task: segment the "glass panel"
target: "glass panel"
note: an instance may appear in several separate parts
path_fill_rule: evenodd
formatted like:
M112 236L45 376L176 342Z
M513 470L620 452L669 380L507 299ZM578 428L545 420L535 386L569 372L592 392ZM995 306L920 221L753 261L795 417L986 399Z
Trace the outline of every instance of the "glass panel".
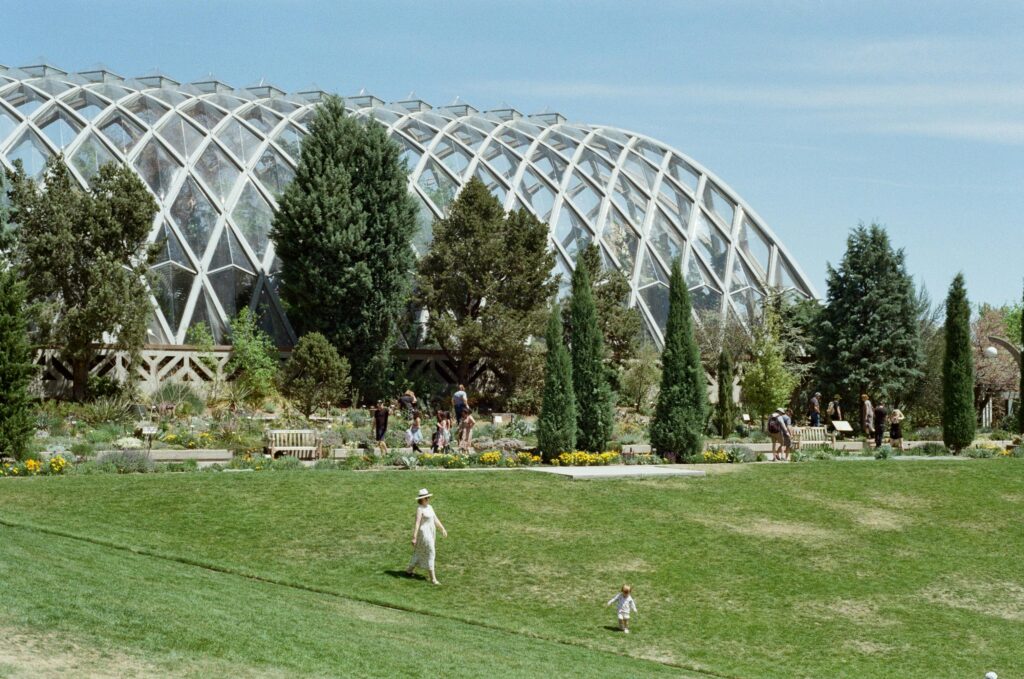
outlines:
M27 176L38 179L44 171L46 162L51 154L42 141L32 132L26 131L7 153L7 159L13 165L15 161L21 161Z
M99 84L87 86L93 91L112 101L116 101L123 98L132 92L120 86L116 86L108 83L101 83Z
M645 304L652 318L658 326L663 334L666 330L669 306L669 289L667 285L657 284L646 287L640 290L639 293Z
M595 189L577 173L573 172L567 194L572 200L577 209L584 215L591 224L596 225L601 205L601 197Z
M227 317L234 318L244 308L248 307L251 301L256 280L256 276L232 267L208 275L215 293Z
M99 140L94 134L90 133L74 153L71 158L71 163L88 183L99 172L99 168L106 163L115 161L115 157Z
M49 110L37 119L36 123L43 132L58 149L62 150L76 138L82 126L67 113L58 107Z
M304 134L296 126L288 124L280 131L276 137L276 142L294 161L299 161L301 153L301 144Z
M178 153L187 159L197 150L204 137L194 126L177 113L173 113L159 129L160 133Z
M542 221L547 221L550 217L555 198L555 192L535 173L527 169L523 175L520 187L520 192L536 216Z
M706 206L710 208L713 213L722 220L723 224L731 231L732 222L735 211L735 206L712 182L707 181L704 188L703 201Z
M194 266L191 261L187 256L180 240L177 235L168 223L164 222L161 227L158 233L155 241L160 246L154 261L154 265L170 262L176 263L188 269L193 270Z
M471 155L450 139L446 138L435 147L432 153L438 159L458 177L461 177L471 161Z
M166 320L172 331L176 332L182 319L190 292L195 278L195 274L173 264L169 264L151 269L152 277L153 293Z
M31 85L35 88L53 95L58 95L66 91L72 87L69 83L53 78L44 78L36 80L31 80Z
M47 97L32 89L24 85L21 85L6 92L2 97L23 115L28 115L39 108L44 102L49 101Z
M648 205L648 201L633 183L620 174L616 182L616 189L612 194L613 202L631 219L634 226L642 228Z
M504 204L507 194L507 190L504 184L497 179L485 166L479 163L474 174L478 178L486 185L491 194L495 196L500 203Z
M602 239L619 261L621 270L627 277L631 277L639 243L639 238L627 224L626 219L614 208L609 211L608 222L602 234Z
M740 227L738 243L740 249L757 270L758 276L761 280L766 280L771 246L758 228L745 216Z
M752 287L759 289L760 285L757 279L742 261L740 257L734 257L734 262L732 274L732 278L730 282L730 290L733 292L743 288Z
M200 176L221 202L225 202L240 174L239 170L234 164L218 146L211 142L196 162L195 167Z
M556 256L556 264L554 272L558 279L558 286L557 299L560 301L568 299L571 293L571 272L569 268L562 259L562 256Z
M254 269L236 235L226 226L222 232L207 268L209 270L216 270L232 265L254 274Z
M749 287L731 294L731 298L735 307L739 312L740 320L749 328L759 320L762 303L763 295L755 289Z
M271 295L266 284L262 288L256 306L256 316L259 327L272 338L276 346L281 347L291 346L292 341L281 316L271 299Z
M673 178L677 180L681 185L689 188L691 192L696 193L697 186L699 177L699 173L687 163L674 155L670 158L669 167L669 172Z
M697 228L694 236L695 244L707 263L720 281L724 279L726 262L728 254L728 242L718 227L714 225L703 211L699 211L697 222Z
M409 118L395 128L399 130L421 144L424 144L436 135L437 131L423 123L413 118Z
M228 110L233 110L243 103L241 99L223 94L214 94L203 98L207 101Z
M634 153L628 153L623 166L624 170L634 179L638 182L643 189L649 192L654 183L658 171Z
M207 247L209 239L218 218L218 214L212 204L193 179L189 177L183 185L171 208L171 214L191 249L197 260L201 259Z
M269 205L251 183L247 182L231 215L235 224L256 255L262 260L266 252L269 241L269 234L273 218L273 212Z
M407 172L412 172L417 166L422 154L413 144L399 134L392 132L390 136L393 141L398 145L401 150L399 156L399 160L406 162Z
M217 134L217 138L246 166L259 147L261 140L252 132L236 119L232 118Z
M667 211L668 215L673 218L683 232L688 231L689 219L693 203L687 196L673 186L670 182L663 180L659 186L658 201Z
M164 114L167 110L166 106L150 97L146 96L140 96L127 103L124 107L140 119L150 126L154 125Z
M189 99L186 96L176 91L169 89L151 89L146 92L154 98L162 102L171 106L176 106Z
M609 163L599 156L593 151L589 149L584 149L578 162L578 166L582 168L599 186L607 186L610 182L612 167Z
M435 162L431 160L426 165L417 182L429 199L443 214L447 214L447 210L454 198L457 188L456 183L443 172Z
M301 106L278 97L276 97L269 100L266 104L275 111L288 115Z
M703 286L690 291L692 308L700 314L707 313L719 313L721 309L722 293L708 286Z
M376 120L386 125L391 125L401 118L401 116L391 111L381 108L375 108L370 110L368 114L371 118Z
M78 90L69 95L63 100L66 105L75 110L78 115L88 121L93 119L110 104L96 95L86 90Z
M638 140L633 148L638 151L656 167L660 167L666 152L666 149L645 140Z
M804 295L808 295L806 289L798 282L798 278L792 266L781 253L779 253L774 275L773 280L774 287L784 289L795 289Z
M532 161L535 166L548 177L555 186L560 186L565 171L568 165L558 154L541 144L534 152L532 156Z
M0 146L2 146L4 141L13 131L18 124L12 114L7 113L4 109L0 108Z
M294 177L294 171L286 163L281 155L271 148L267 148L261 156L254 169L256 175L268 192L276 198L281 194Z
M434 215L422 197L416 192L412 193L418 208L417 217L418 230L413 237L412 244L417 253L421 256L426 254L432 241L432 228L434 219Z
M120 112L116 112L101 125L100 129L104 136L109 140L126 156L141 139L145 132L141 127Z
M618 159L623 147L607 138L603 133L597 133L588 143L589 147L595 149L607 159L613 163L617 163Z
M187 104L181 109L193 119L208 129L212 129L225 117L226 113L206 102L198 99L190 104Z
M592 242L592 235L585 225L584 220L577 215L568 204L563 204L560 210L558 220L555 228L554 237L574 261L578 252Z
M457 125L448 132L463 144L471 149L475 152L479 147L485 138L484 134L472 127L465 125Z
M189 323L189 329L203 323L209 329L216 343L223 343L224 339L224 333L221 322L210 298L207 292L204 289L199 295Z
M257 129L266 134L280 122L281 118L275 113L261 106L256 105L248 109L239 116L244 120Z
M544 141L553 148L564 156L565 158L570 159L574 154L579 143L571 137L552 131L545 137Z
M676 229L660 209L656 208L650 233L648 237L648 243L661 258L662 262L670 267L674 260L681 257L684 251L684 242L682 237L677 233Z
M506 127L496 137L521 155L525 152L532 142L528 137L510 128Z
M498 176L511 180L517 170L520 160L517 156L501 144L491 142L482 156L490 165L493 170L497 172Z
M641 287L658 283L668 283L668 276L663 270L661 266L652 255L650 251L645 249L642 263L639 272L639 277L638 286Z

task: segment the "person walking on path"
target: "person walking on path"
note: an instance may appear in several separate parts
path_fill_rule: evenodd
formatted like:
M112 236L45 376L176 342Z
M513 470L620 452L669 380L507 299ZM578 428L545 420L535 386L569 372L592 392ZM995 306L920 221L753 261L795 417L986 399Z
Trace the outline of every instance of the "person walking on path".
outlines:
M778 409L770 415L767 427L772 444L772 460L775 461L779 459L778 454L782 450L783 444L783 439L782 432L783 424L782 420L784 413L782 409Z
M468 453L472 450L472 430L476 423L472 415L471 409L467 406L464 411L462 420L459 426L459 441L458 446L459 450Z
M439 585L435 572L435 547L436 529L440 529L444 537L448 536L447 532L434 510L430 505L430 499L433 495L424 487L417 495L417 508L412 543L414 550L412 558L406 572L407 576L412 576L417 567L427 568L431 584Z
M808 414L810 426L815 427L820 426L821 420L821 411L820 402L821 396L820 392L816 392L811 399L809 403Z
M828 429L831 431L835 429L833 422L838 420L840 421L844 419L843 417L841 403L841 396L837 393L829 403L826 410L826 421Z
M638 612L635 602L631 595L631 585L624 584L619 593L609 600L606 606L615 604L617 609L617 616L619 628L624 633L629 634L629 627L630 612L634 613Z
M874 436L875 427L874 416L874 408L867 394L862 394L861 397L862 404L861 409L861 426L865 436L870 438Z
M378 401L375 408L371 412L373 418L375 439L378 448L383 456L388 455L388 448L385 440L387 432L389 416L389 411L388 407L384 405L382 401Z
M459 383L458 389L453 395L453 404L457 423L461 424L462 419L468 408L468 396L463 385Z
M414 412L410 426L406 433L406 441L407 445L411 446L412 452L419 454L422 452L418 446L422 442L421 419L418 412Z
M783 455L783 460L788 459L792 446L793 410L787 409L782 417Z
M876 448L881 447L885 432L885 426L888 419L888 412L883 401L880 398L878 404L873 408L874 435Z
M902 422L905 418L900 409L893 409L890 418L890 437L892 446L897 450L903 452Z

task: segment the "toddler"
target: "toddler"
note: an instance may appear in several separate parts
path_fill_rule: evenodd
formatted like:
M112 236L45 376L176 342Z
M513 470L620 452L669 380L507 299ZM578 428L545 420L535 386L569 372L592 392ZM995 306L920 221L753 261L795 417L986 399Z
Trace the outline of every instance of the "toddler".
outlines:
M620 592L605 605L616 604L619 628L625 633L629 633L628 624L629 626L630 610L634 613L638 612L635 602L631 595L631 585L624 584Z

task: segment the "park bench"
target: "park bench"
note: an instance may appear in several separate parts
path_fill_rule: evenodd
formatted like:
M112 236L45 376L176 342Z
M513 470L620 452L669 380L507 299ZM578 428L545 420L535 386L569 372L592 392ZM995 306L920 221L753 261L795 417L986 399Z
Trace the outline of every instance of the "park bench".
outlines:
M836 441L835 434L828 431L826 427L795 427L791 427L792 448L797 451L803 446L819 446L830 445L834 448Z
M311 460L319 458L321 449L319 437L315 430L267 430L265 435L266 444L265 448L268 455L273 459L281 455L290 455L302 460Z

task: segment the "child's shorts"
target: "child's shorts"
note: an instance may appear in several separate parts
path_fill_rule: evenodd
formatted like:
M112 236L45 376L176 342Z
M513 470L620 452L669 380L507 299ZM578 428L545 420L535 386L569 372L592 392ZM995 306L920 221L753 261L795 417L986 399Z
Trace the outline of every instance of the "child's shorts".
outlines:
M628 621L630 617L628 613L622 613L618 614L618 620L624 620Z

